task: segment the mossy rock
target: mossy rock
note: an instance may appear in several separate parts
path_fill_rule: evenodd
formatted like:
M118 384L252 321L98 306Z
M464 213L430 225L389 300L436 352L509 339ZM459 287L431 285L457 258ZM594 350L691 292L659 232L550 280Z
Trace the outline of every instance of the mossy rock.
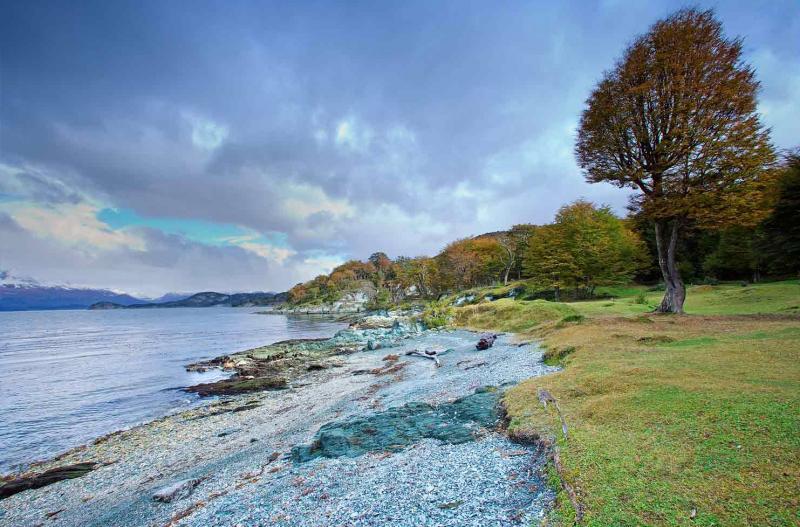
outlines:
M262 377L251 379L229 379L213 383L208 383L200 384L186 388L185 390L192 393L196 393L201 396L230 395L234 395L269 390L288 389L288 383L286 378L281 376L272 376L270 377Z
M292 458L297 462L306 462L319 457L356 457L369 452L398 451L424 439L436 439L453 445L473 441L478 429L496 426L499 421L498 405L501 393L493 389L480 389L473 394L454 401L436 406L420 402L409 403L403 406L389 409L364 418L360 417L326 424L320 428L311 444L296 446L292 451Z

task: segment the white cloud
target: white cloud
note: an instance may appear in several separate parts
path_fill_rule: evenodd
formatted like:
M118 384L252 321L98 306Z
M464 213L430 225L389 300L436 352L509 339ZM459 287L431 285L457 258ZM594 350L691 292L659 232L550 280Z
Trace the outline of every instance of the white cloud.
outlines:
M336 144L346 148L354 152L365 153L369 148L373 138L373 133L370 127L362 123L354 117L349 117L338 122L336 126L334 135Z
M286 182L279 186L278 193L281 197L280 206L287 216L295 220L303 220L315 214L325 213L335 218L352 216L355 211L348 201L343 199L335 199L328 196L322 188L310 184Z
M42 205L25 202L14 202L0 206L0 209L5 210L19 226L39 237L52 239L63 245L80 249L92 253L116 249L147 250L144 239L132 232L123 230L113 230L96 218L98 208L90 203L46 205Z
M232 238L227 238L220 241L242 248L267 260L278 264L282 264L289 258L298 253L291 248L267 243L260 239L263 237L258 233L254 231L252 233L244 236Z
M345 262L345 258L335 255L331 255L321 254L304 258L299 265L299 271L308 278L312 278L321 274L328 274L336 267Z
M297 253L295 251L289 248L272 246L270 245L254 242L242 242L237 244L238 246L255 254L267 260L282 264L288 258Z
M203 150L210 151L214 150L220 146L229 135L228 127L217 123L211 120L192 114L185 114L185 118L191 126L192 130L191 135L192 143L197 147Z

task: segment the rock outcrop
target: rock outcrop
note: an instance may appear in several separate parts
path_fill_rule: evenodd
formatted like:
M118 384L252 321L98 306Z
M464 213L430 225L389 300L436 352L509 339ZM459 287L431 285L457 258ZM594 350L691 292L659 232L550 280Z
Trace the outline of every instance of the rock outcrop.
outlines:
M216 382L197 385L184 389L202 396L224 395L289 388L293 380L309 371L322 370L339 365L336 357L353 353L358 351L390 348L397 345L401 340L418 334L425 330L425 325L410 317L397 314L391 314L368 317L336 333L332 338L291 340L276 343L232 355L227 355L187 366L188 371L202 371L212 368L219 368L235 373L232 378Z
M203 480L200 478L192 478L179 481L158 490L152 496L153 500L164 503L168 503L188 497Z

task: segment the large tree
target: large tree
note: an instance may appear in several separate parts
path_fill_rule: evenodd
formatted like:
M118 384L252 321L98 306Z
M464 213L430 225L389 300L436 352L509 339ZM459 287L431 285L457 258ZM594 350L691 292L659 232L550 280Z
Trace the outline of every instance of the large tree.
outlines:
M759 87L753 68L742 61L742 39L725 39L720 23L711 11L684 9L654 24L647 33L635 39L613 69L607 72L591 94L581 118L576 145L576 156L588 182L607 182L640 190L638 206L654 222L659 266L667 289L658 311L679 313L683 311L685 288L678 269L676 250L681 229L689 223L705 227L754 224L762 219L767 209L762 202L765 168L775 161L768 130L764 129L756 112L756 97Z
M596 285L606 285L630 281L636 271L646 265L647 255L644 242L605 206L599 207L582 199L559 209L554 223L538 228L530 240L524 258L525 271L535 282L558 289L573 286L577 289L583 286L586 295L591 296Z

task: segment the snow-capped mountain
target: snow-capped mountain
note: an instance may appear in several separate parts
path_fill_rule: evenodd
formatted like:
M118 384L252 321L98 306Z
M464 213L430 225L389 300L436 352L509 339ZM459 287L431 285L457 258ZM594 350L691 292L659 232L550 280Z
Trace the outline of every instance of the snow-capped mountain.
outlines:
M212 292L196 293L169 293L157 298L135 297L129 294L103 289L75 287L60 285L48 285L42 284L31 278L13 275L7 271L0 271L0 311L48 310L57 309L114 309L134 306L143 308L160 307L207 307L220 305L233 306L269 305L286 301L286 293L235 293L229 294Z
M31 278L11 275L8 271L0 271L0 311L56 309L77 309L86 308L95 303L105 301L125 305L130 305L136 303L143 303L148 301L125 294L103 289L81 288L51 285L44 285Z

